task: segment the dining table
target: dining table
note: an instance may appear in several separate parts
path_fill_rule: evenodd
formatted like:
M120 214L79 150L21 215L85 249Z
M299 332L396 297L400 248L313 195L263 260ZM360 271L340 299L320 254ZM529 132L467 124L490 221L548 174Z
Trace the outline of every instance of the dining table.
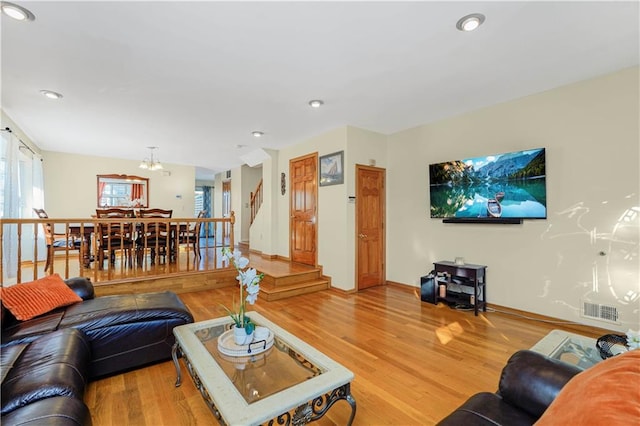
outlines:
M89 268L90 264L93 259L91 253L91 237L94 232L94 224L70 224L68 228L69 230L69 235L73 236L82 240L82 263L85 268Z

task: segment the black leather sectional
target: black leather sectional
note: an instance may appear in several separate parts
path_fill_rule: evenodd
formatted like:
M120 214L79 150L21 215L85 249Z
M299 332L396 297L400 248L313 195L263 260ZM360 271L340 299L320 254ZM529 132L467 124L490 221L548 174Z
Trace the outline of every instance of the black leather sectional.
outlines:
M172 327L193 322L193 316L176 294L170 292L95 297L91 282L85 278L73 278L66 282L84 301L48 313L27 321L18 321L2 306L2 338L0 352L2 377L1 400L1 425L91 425L91 417L83 399L85 386L88 381L98 377L117 373L169 358L174 340Z
M539 419L567 382L582 370L577 367L529 350L521 350L512 355L502 371L499 383L499 388L496 393L482 392L474 395L437 425L442 426L457 426L461 425L490 426L504 425L509 426L531 426Z

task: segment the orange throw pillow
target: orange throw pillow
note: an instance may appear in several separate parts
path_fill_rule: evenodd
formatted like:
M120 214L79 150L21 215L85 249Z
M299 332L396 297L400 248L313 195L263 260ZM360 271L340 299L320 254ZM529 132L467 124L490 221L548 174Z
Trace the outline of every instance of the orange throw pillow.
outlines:
M552 425L579 425L583 426L592 425L625 425L638 424L640 420L640 349L635 349L609 358L582 372L575 376L565 385L556 398L535 425L539 426Z
M58 274L54 274L31 282L0 288L0 298L4 306L19 320L27 320L50 311L56 308L66 306L83 300L78 296L69 288Z

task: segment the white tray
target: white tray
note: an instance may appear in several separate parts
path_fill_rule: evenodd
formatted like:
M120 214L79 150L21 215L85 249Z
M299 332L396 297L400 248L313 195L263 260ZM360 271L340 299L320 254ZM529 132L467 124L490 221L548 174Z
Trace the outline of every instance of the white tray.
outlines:
M266 351L273 346L274 340L274 333L269 329L269 334L266 339L260 340L254 339L251 344L243 345L237 345L234 340L233 329L230 329L218 337L218 349L222 354L230 356L249 356L259 354Z

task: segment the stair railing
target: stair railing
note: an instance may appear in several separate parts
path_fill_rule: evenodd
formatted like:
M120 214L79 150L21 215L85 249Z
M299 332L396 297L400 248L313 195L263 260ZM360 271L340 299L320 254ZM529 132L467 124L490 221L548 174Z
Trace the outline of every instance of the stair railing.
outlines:
M263 180L261 179L256 188L255 192L251 192L251 198L250 202L251 210L251 214L250 223L253 223L256 216L262 204L263 200Z
M233 210L229 218L82 218L44 219L28 218L20 219L0 218L0 259L6 256L6 262L0 262L0 287L37 279L42 276L58 273L65 279L75 276L88 276L95 283L136 279L142 277L153 279L159 276L215 270L229 267L220 260L219 254L223 247L235 247L234 234L235 216ZM151 225L158 227L161 222L171 231L163 244L170 255L156 262L151 260L152 250L156 254L160 253L159 239L149 241L144 232ZM54 252L46 246L43 236L43 226L49 222L56 228L63 244ZM125 224L133 225L132 235L121 235L119 239L103 241L98 232L101 226L109 231ZM53 258L45 271L47 253ZM206 234L198 232L202 228L210 230ZM106 255L101 263L100 251ZM76 243L64 244L64 240Z

